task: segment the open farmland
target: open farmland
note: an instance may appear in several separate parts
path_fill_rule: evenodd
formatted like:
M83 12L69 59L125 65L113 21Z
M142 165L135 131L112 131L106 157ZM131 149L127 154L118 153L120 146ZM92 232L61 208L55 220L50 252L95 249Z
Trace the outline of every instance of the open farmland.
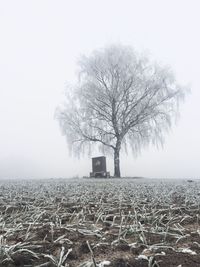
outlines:
M20 180L0 181L0 266L42 266L90 267L94 266L125 267L139 267L200 266L200 181L189 182L185 180L122 179L50 179L46 180Z

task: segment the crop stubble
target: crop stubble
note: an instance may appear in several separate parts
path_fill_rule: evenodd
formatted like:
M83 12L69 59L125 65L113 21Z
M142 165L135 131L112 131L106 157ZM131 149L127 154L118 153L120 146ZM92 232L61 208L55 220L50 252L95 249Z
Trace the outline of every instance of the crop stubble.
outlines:
M199 221L200 211L199 207L200 201L200 181L188 182L183 180L127 179L46 179L41 180L10 180L0 181L0 266L39 266L67 266L72 267L83 266L87 267L92 266L129 267L133 266L140 267L195 266L200 266L200 230Z

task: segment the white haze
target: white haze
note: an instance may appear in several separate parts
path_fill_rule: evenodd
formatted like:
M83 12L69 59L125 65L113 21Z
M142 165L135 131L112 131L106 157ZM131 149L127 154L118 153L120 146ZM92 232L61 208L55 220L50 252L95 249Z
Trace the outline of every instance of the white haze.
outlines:
M140 0L108 0L86 0L82 1L52 0L17 0L0 0L0 7L0 150L0 178L28 178L67 177L88 175L91 170L91 158L87 155L79 160L70 156L64 137L60 133L58 122L54 120L54 112L57 105L64 100L65 83L74 81L77 61L80 54L88 54L92 51L111 43L120 43L133 46L138 51L148 50L153 58L172 67L179 82L183 84L189 84L192 92L181 107L181 117L177 124L166 138L164 148L159 150L153 146L145 150L136 158L132 155L121 155L121 171L124 176L166 177L173 178L200 178L200 125L199 121L200 111L200 75L199 71L200 57L200 41L199 32L200 18L199 14L200 4L199 0L170 0L166 1L154 0L150 1ZM113 172L112 158L108 158L108 170ZM93 156L101 155L97 153Z

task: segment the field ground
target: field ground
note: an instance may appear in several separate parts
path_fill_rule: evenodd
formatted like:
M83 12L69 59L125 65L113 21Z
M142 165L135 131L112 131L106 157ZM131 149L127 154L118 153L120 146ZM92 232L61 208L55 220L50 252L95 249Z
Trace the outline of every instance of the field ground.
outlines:
M55 266L82 267L103 266L116 267L168 267L172 266L181 267L196 267L200 265L200 180L193 181L179 180L125 179L50 179L46 180L21 180L0 181L0 266L8 267L21 266L28 267L32 266L51 267Z

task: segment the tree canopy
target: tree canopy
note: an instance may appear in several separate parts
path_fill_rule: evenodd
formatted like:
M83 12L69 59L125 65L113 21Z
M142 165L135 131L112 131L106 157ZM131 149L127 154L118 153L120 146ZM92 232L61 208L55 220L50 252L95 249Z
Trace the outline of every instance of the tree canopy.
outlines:
M163 143L165 134L167 133L178 113L179 102L185 97L185 89L177 83L174 75L170 68L154 63L147 57L136 52L130 47L119 45L112 45L100 50L94 52L89 56L82 56L79 62L79 68L77 84L66 89L66 100L64 104L58 108L56 113L62 130L72 151L77 154L91 148L91 146L98 144L100 149L114 152L114 176L120 177L120 152L122 148L132 148L133 153L138 152L142 147L151 143L156 144Z

